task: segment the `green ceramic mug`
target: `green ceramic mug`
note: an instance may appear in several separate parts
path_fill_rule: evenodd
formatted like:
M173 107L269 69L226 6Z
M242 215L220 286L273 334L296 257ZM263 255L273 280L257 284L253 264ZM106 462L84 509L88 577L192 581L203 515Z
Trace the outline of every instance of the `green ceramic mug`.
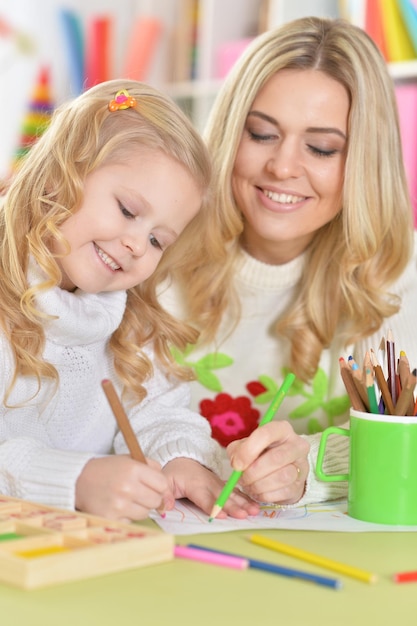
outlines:
M363 521L394 525L417 525L417 417L380 415L356 411L352 409L350 413L350 428L329 427L323 432L318 452L316 472L318 478L323 481L348 481L348 514L352 517ZM349 474L326 474L323 469L327 440L330 435L338 435L350 437L349 454Z

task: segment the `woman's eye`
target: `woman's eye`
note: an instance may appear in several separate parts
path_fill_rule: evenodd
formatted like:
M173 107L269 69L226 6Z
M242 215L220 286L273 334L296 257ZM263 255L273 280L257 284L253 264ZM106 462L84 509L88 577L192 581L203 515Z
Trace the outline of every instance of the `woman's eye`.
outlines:
M308 145L308 149L315 155L319 156L320 157L329 157L335 154L338 151L335 149L325 150L318 148L314 146Z
M264 134L256 133L252 131L248 130L248 134L249 134L251 140L258 142L265 142L277 139L277 135L275 134Z

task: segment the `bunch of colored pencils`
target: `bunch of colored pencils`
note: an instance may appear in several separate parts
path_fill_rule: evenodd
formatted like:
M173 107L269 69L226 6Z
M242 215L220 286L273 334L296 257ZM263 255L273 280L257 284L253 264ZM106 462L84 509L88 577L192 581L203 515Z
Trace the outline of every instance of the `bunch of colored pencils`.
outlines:
M414 395L417 381L417 369L410 370L409 362L405 352L401 351L398 359L396 359L395 348L392 332L388 330L387 339L382 338L379 346L378 357L372 349L366 352L362 368L357 363L352 356L347 361L341 356L339 360L340 370L342 378L351 402L352 408L359 411L400 416L417 416L417 400ZM386 375L383 369L386 361Z

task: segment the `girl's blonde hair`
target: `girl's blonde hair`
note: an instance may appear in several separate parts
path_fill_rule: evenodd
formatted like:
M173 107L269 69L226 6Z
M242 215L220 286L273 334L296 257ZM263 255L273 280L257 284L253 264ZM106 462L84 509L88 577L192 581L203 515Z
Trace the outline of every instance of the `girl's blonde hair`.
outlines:
M50 126L30 151L11 184L0 212L0 324L10 343L16 365L11 387L19 375L35 375L40 386L42 376L58 380L56 369L42 357L45 340L42 314L37 310L35 297L38 292L60 284L61 274L57 263L50 250L51 239L60 237L59 226L81 206L85 179L93 171L111 161L129 161L129 152L139 147L162 151L174 158L187 169L201 191L202 201L201 216L194 218L174 245L166 253L168 266L175 261L168 260L178 247L180 252L188 238L202 242L198 219L205 220L211 169L206 147L188 119L171 99L147 85L132 80L115 80L97 85L74 100L64 104L55 111ZM152 364L142 350L143 345L153 340L157 360L162 367L181 378L188 378L190 374L176 365L170 355L170 344L182 349L187 343L196 341L198 332L176 320L161 308L156 297L156 287L164 271L162 263L147 281L128 290L127 305L121 325L112 335L110 343L116 371L126 389L131 389L133 399L140 400L146 394L142 383L152 375ZM138 101L134 108L112 112L107 107L119 90L126 90ZM34 258L48 277L41 285L29 289L27 275L30 256Z
M330 20L311 17L297 20L258 36L243 54L226 79L214 104L205 133L213 165L215 181L211 214L223 251L220 255L218 240L214 251L207 244L193 264L187 267L180 278L186 286L190 318L202 330L201 341L214 339L227 307L234 310L236 324L239 317L238 299L233 289L233 280L243 222L233 197L231 184L235 159L247 116L256 95L269 78L282 69L308 70L313 69L324 73L344 86L349 94L348 144L344 178L343 209L333 221L319 230L308 250L304 273L293 301L286 312L276 323L275 333L288 339L291 344L291 367L301 379L310 380L316 371L322 350L331 344L336 332L345 344L377 331L384 319L397 311L400 303L388 294L389 287L405 268L412 251L412 214L404 169L394 88L383 58L377 48L364 31L342 20Z

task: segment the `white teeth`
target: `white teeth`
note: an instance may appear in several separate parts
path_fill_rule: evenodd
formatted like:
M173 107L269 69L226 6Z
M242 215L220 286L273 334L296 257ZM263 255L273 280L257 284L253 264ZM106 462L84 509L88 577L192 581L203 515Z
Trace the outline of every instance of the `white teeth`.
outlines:
M305 197L291 195L282 193L278 193L267 190L263 190L264 195L273 201L285 204L293 204L301 201L305 199Z
M95 244L95 248L99 256L105 264L109 266L113 271L120 269L120 266L116 264L114 260L110 257L100 248Z

